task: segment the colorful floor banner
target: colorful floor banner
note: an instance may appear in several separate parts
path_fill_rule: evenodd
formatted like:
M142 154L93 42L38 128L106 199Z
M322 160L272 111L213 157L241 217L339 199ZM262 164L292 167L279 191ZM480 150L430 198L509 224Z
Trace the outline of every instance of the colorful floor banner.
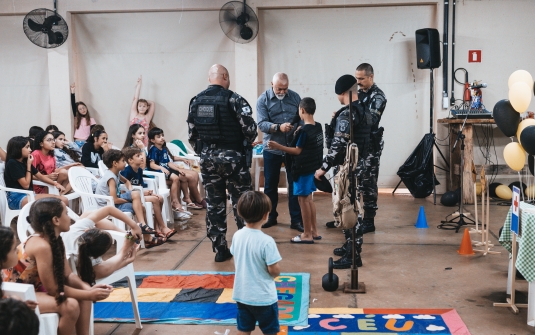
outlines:
M234 273L226 272L156 271L158 272L136 272L136 282L139 311L143 323L188 324L207 324L236 325L237 304L232 300ZM275 279L278 296L279 320L281 325L294 326L306 326L309 303L309 281L310 275L306 273L284 273ZM112 284L115 288L111 295L105 300L94 304L94 317L96 322L134 322L132 306L128 285L126 279Z
M430 334L441 335L470 335L469 331L457 313L454 309L387 309L328 308L324 309L309 309L308 326L282 326L279 334L290 335L295 334L308 335L347 335L351 334L384 335L404 334L409 335L426 335Z

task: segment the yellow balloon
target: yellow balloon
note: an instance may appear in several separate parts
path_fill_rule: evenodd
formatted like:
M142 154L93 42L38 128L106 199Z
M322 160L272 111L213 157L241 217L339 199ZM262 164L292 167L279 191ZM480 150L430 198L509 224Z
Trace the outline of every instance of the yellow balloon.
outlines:
M481 195L482 189L481 183L480 182L476 182L476 195Z
M531 75L528 71L522 70L517 70L511 74L508 80L508 84L509 90L512 86L512 85L518 82L524 82L533 89L534 82L533 79Z
M530 185L532 186L527 187L524 193L525 193L525 195L531 198L535 197L535 185Z
M518 140L520 141L520 135L523 129L527 127L528 126L535 125L535 119L526 119L522 121L521 121L518 127L516 135Z
M507 165L512 169L516 171L522 170L525 164L526 156L525 152L519 143L515 142L511 142L505 146L503 154L504 155L504 159Z
M496 188L495 192L498 197L505 200L511 200L512 198L512 191L508 186L504 185L501 185Z
M515 110L519 113L524 113L527 109L531 101L532 92L533 84L530 89L530 86L524 82L515 82L511 87L509 91L509 99L511 104Z

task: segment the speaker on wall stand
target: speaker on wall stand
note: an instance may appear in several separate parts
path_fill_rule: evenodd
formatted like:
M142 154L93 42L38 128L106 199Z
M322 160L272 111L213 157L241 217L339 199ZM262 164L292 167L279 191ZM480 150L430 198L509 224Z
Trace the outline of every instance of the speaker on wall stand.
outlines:
M430 147L433 163L435 160L433 146L435 147L448 167L449 170L449 164L442 153L435 140L435 136L433 127L434 115L434 79L433 70L441 66L439 31L437 29L429 28L417 29L415 34L417 61L417 69L430 69L430 133L433 137L434 145ZM434 166L448 172L450 171L433 164L432 178L434 198L434 203L436 206L436 187L435 182L436 178L434 170ZM394 194L402 181L400 181L391 194Z

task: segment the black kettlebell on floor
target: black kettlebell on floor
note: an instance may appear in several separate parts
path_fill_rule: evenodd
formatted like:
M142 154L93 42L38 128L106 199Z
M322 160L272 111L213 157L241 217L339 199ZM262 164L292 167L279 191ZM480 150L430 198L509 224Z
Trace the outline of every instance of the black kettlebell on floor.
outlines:
M332 292L337 290L339 286L339 279L337 275L333 273L333 259L331 256L329 259L328 270L329 272L322 277L322 286L325 291L327 291Z

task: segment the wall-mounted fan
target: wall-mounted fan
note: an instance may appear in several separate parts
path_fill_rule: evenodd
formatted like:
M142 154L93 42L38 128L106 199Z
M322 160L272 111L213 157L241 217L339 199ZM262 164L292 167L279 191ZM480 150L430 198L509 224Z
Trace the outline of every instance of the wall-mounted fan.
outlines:
M56 0L54 0L54 10L44 9L37 9L33 10L26 15L23 22L24 31L29 40L36 45L46 49L59 47L67 40L68 34L68 27L64 19L57 13Z
M258 19L252 8L246 5L246 0L242 2L238 1L231 1L224 4L219 13L219 20L221 28L227 37L238 43L244 44L253 41L257 35L259 27Z

